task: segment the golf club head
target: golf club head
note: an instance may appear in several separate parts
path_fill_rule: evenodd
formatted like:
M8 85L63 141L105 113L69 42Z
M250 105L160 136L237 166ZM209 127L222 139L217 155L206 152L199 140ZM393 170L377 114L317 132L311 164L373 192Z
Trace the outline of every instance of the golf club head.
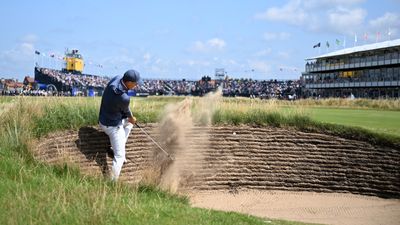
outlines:
M168 158L172 161L175 161L175 158L173 156L169 155L168 154Z

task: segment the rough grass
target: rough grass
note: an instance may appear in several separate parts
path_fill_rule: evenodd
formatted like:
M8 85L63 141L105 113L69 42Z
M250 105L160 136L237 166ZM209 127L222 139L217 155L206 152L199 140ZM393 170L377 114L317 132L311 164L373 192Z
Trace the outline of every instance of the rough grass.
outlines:
M26 163L23 159L16 156L6 156L2 154L0 165L0 176L2 180L0 184L0 224L265 224L263 220L255 217L243 215L236 213L227 213L210 210L191 208L187 198L167 193L152 187L131 187L121 184L114 184L103 180L83 176L77 170L67 166L47 166L39 164ZM280 220L271 224L281 224Z
M0 224L265 224L267 220L231 212L222 212L190 207L187 198L165 192L153 187L143 186L134 187L111 183L100 178L86 177L80 174L78 170L66 165L52 166L42 164L34 160L30 153L36 139L50 132L61 129L73 129L86 125L93 125L97 123L97 116L100 98L46 98L18 97L10 108L1 115L0 130ZM145 100L137 100L138 105L133 106L139 120L150 122L156 121L163 106L171 101L178 101L179 99L169 100L157 99L152 103L144 104ZM301 223L276 220L268 220L268 224L285 224L292 225ZM155 112L149 115L151 111Z
M78 98L12 97L4 98L0 97L0 179L0 224L169 224L264 224L263 219L234 213L227 213L190 207L186 198L170 194L153 187L130 187L119 184L115 185L101 179L82 176L79 171L68 166L54 166L42 165L34 160L29 151L34 144L34 140L50 132L66 129L77 129L82 126L95 125L97 121L100 98ZM267 101L243 99L223 99L213 116L213 124L239 124L266 125L278 127L293 127L302 131L322 132L372 142L378 144L400 147L399 137L381 132L371 131L361 127L353 127L337 124L339 118L327 121L330 116L316 120L313 112L309 110L311 106L316 106L326 114L338 108L359 109L367 114L373 109L379 108L378 114L386 115L387 111L380 109L398 110L398 100L379 102L367 100L357 103L338 100L328 100L324 103L303 101L293 102ZM135 98L132 102L132 110L141 123L157 122L165 105L183 100L178 97L167 98L163 97ZM269 224L301 224L299 223L273 220ZM325 113L322 108L328 108Z

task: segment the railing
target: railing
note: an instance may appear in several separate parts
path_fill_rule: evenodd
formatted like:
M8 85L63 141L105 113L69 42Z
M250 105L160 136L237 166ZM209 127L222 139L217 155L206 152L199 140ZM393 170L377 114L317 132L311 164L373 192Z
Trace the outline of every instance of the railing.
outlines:
M366 81L364 82L344 82L324 83L317 83L319 84L313 83L307 83L306 82L305 87L310 89L329 88L343 88L362 87L399 87L400 85L400 81Z
M305 71L308 72L313 72L326 71L342 69L349 69L356 68L369 67L385 65L389 65L400 64L400 54L397 58L383 59L370 60L361 62L343 63L344 62L339 63L309 64L305 66Z

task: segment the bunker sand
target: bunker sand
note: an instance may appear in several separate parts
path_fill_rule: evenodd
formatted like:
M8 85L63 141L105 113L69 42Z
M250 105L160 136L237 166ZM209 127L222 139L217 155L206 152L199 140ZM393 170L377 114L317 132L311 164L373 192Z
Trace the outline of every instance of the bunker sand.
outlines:
M195 192L190 194L191 204L196 207L206 208L227 211L233 211L257 216L267 218L283 219L287 220L314 223L342 225L366 225L387 224L393 225L400 224L400 200L396 199L384 199L376 197L339 193L292 192L286 191L256 191L252 190L233 194L226 191L209 191Z
M186 146L192 150L185 154L180 154L177 159L180 177L176 185L176 191L191 196L191 201L194 206L249 213L262 217L277 218L329 224L399 224L400 170L400 150L382 146L377 146L364 142L316 133L307 133L285 128L241 126L194 126L186 131ZM84 173L95 175L107 174L111 167L111 159L106 152L110 145L107 136L97 127L82 127L81 129L54 133L42 139L34 152L37 159L53 164L65 162L79 166ZM121 180L128 183L153 182L160 178L161 171L154 171L154 155L158 153L157 147L138 130L134 130L127 143L128 162L123 167ZM145 124L144 129L153 137L160 141L159 124Z

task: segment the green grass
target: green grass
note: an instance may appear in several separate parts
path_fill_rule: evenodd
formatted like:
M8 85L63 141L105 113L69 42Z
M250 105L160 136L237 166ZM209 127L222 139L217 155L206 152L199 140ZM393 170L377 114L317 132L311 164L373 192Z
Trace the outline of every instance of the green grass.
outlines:
M51 167L43 165L26 163L23 159L16 157L7 157L2 155L0 165L0 176L2 180L0 184L0 224L266 224L261 219L236 213L228 213L195 208L191 208L186 198L170 194L151 187L131 187L121 184L115 184L99 179L81 176L78 171L65 166ZM278 221L271 224L284 224Z
M115 185L99 178L86 177L80 174L78 170L67 166L51 166L41 164L35 161L30 153L36 139L54 131L68 129L77 129L82 126L95 125L97 121L100 98L78 98L0 97L0 224L176 224L265 224L263 219L235 213L221 212L190 207L186 198L161 191L153 187L131 187L120 184ZM400 118L397 101L374 101L364 100L356 102L341 100L329 100L317 102L307 101L289 102L236 99L228 98L219 103L213 116L213 124L247 124L280 127L292 127L303 131L322 132L396 147L400 146L399 128ZM140 123L157 122L167 104L182 101L182 97L153 97L149 98L133 98L131 106ZM294 222L272 220L269 224L302 224ZM193 110L199 110L198 101L196 97Z
M319 108L313 107L309 109L311 118L317 121L343 125L361 127L375 132L393 135L400 137L400 111L370 110L372 109L349 109L327 108Z
M190 207L187 198L171 194L152 187L139 186L135 187L111 183L101 178L85 177L76 169L70 166L61 165L57 166L44 165L34 160L30 151L33 147L36 139L52 131L67 129L76 129L82 126L96 124L100 98L47 98L17 97L12 100L13 104L0 116L0 224L266 224L266 219L229 212L224 212ZM156 122L167 103L180 101L180 98L150 99L135 99L133 110L140 120L148 122ZM302 223L268 219L268 224L297 225ZM1 101L0 106L12 101Z

